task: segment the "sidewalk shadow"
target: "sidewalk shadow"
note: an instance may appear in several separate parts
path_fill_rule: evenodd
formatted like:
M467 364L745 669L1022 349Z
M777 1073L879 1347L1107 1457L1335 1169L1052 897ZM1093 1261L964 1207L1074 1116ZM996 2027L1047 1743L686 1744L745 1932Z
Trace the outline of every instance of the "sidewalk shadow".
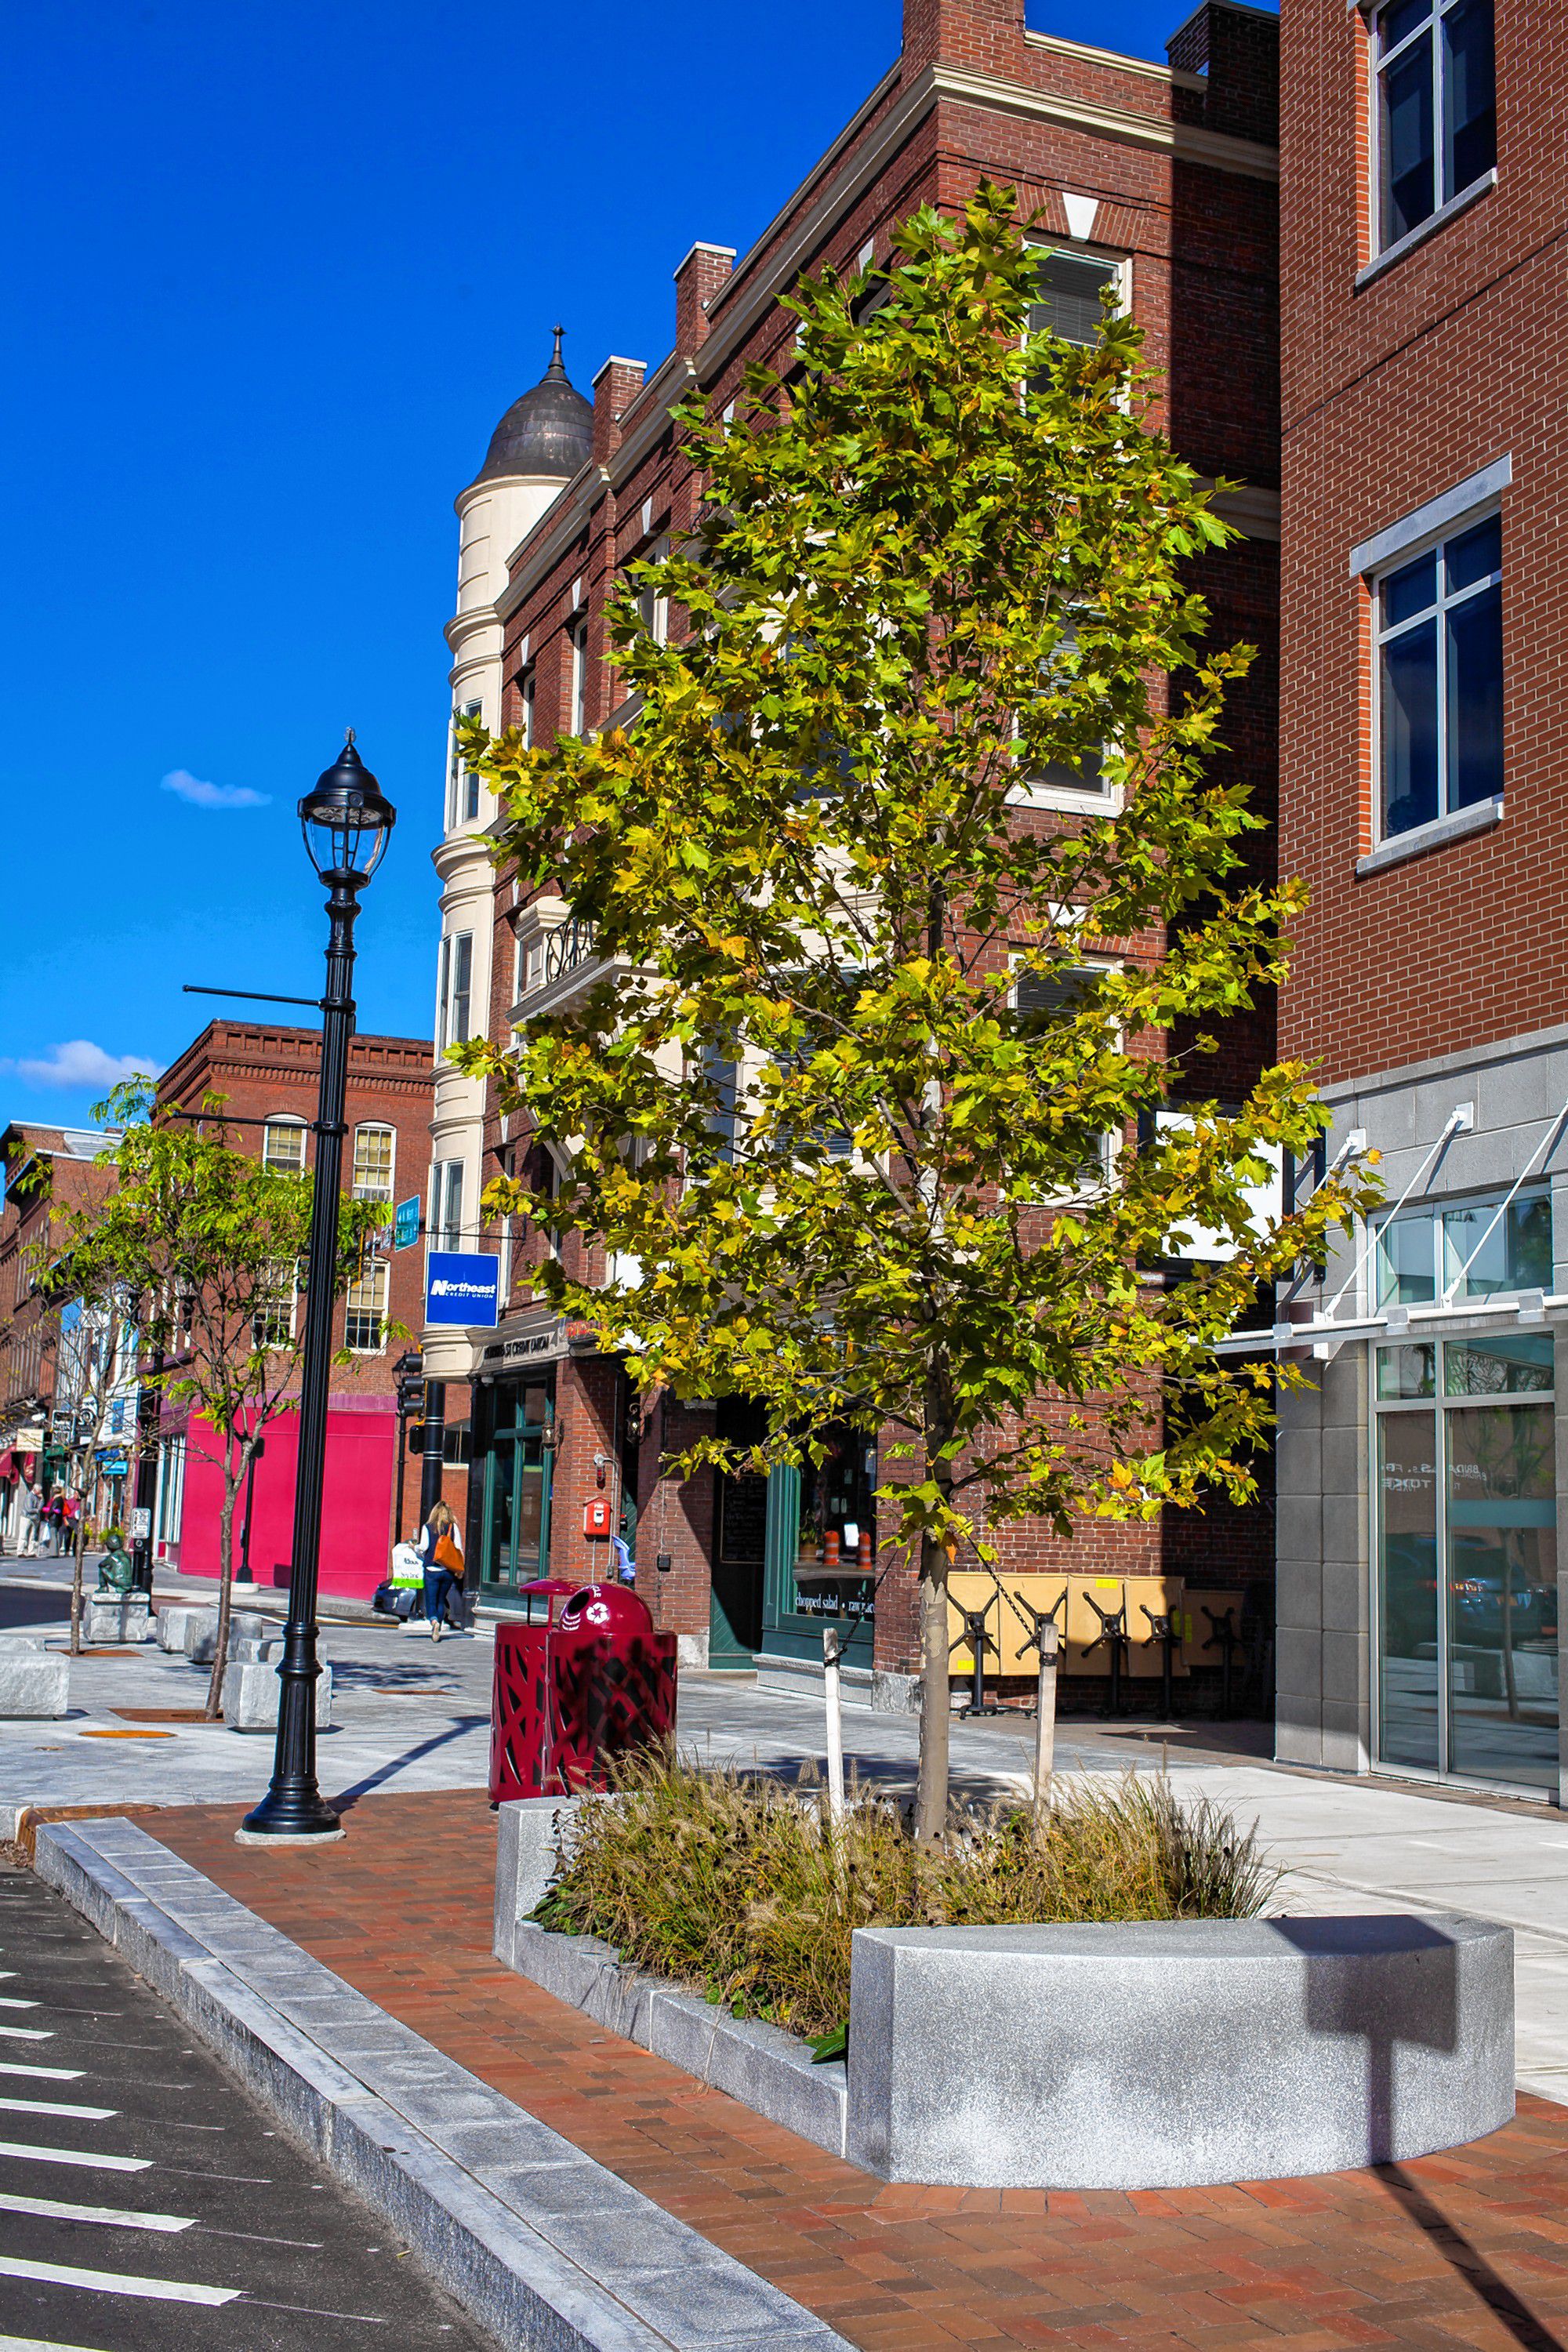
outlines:
M362 1797L376 1790L411 1765L472 1730L477 1725L489 1723L489 1714L461 1717L438 1734L388 1762L342 1791L330 1796L327 1801L340 1814L351 1809Z
M1415 2223L1436 2252L1506 2328L1524 2352L1568 2352L1558 2336L1543 2325L1458 2225L1396 2157L1395 2050L1400 2042L1451 2053L1458 2042L1458 1966L1455 1941L1429 1921L1396 1915L1356 1920L1370 1944L1399 1942L1411 1955L1412 1965L1397 1983L1320 1972L1309 1977L1306 2021L1310 2032L1364 2037L1367 2053L1367 2126L1372 2168L1379 2185ZM1331 1919L1272 1919L1266 1924L1304 1955L1342 1948L1343 1922Z

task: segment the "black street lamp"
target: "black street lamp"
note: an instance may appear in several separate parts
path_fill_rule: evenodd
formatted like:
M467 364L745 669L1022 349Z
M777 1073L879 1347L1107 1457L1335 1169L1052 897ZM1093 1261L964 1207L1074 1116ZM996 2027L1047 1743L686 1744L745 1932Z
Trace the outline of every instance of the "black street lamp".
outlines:
M355 751L352 729L337 761L298 804L306 847L319 877L327 885L330 923L317 1119L314 1184L307 1271L298 1461L288 1622L285 1626L274 1770L268 1792L237 1833L242 1842L310 1842L343 1835L339 1818L321 1796L316 1778L315 1685L319 1678L316 1611L327 1412L331 1360L348 1050L354 1025L353 934L359 892L374 874L387 846L396 814Z

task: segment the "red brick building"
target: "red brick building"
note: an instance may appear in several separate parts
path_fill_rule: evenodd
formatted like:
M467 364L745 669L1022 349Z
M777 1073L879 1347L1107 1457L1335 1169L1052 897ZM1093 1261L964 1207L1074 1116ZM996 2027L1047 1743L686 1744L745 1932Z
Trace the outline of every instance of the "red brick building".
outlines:
M96 1162L106 1139L98 1131L13 1121L0 1136L0 1167L4 1172L4 1201L0 1207L0 1539L12 1545L19 1538L22 1485L47 1489L68 1450L53 1426L61 1340L61 1307L41 1289L42 1276L61 1240L63 1221L103 1196L111 1179Z
M598 371L574 467L500 565L493 561L496 688L487 724L522 724L535 741L613 722L623 696L608 656L604 605L621 569L693 521L698 494L668 415L694 383L719 412L738 395L749 364L784 362L795 322L779 303L798 278L829 264L845 274L886 257L891 227L922 202L956 211L983 175L1015 184L1041 246L1041 324L1087 340L1107 284L1141 321L1164 390L1156 417L1199 474L1245 481L1229 509L1247 536L1203 569L1217 643L1249 639L1264 655L1232 706L1227 734L1263 811L1274 810L1278 541L1276 18L1257 10L1209 0L1174 35L1165 66L1026 31L1022 0L907 0L902 54L747 255L698 242L675 271L674 348L657 367L613 357ZM623 1366L531 1300L526 1249L496 1234L507 1295L499 1331L470 1334L475 1465L468 1524L486 1593L500 1601L531 1574L602 1572L605 1548L584 1535L585 1509L599 1500L636 1543L639 1585L691 1663L763 1663L781 1675L821 1654L819 1627L794 1584L803 1506L795 1473L715 1488L710 1475L678 1487L658 1475L659 1459L713 1422L713 1411L668 1405L642 1436ZM1072 1546L1024 1528L1009 1558L1016 1567L1126 1573L1191 1567L1211 1587L1267 1586L1271 1543L1262 1512L1146 1528L1088 1528ZM592 982L595 952L557 899L520 902L506 881L495 892L485 1021L501 1037ZM917 1664L911 1579L891 1576L876 1607L875 1657L879 1694L900 1703ZM806 1502L805 1517L868 1522L877 1454L856 1441ZM489 1171L531 1148L490 1108L483 1133ZM1232 1045L1238 1090L1271 1046L1263 1016ZM1047 792L1037 805L1082 812L1082 797ZM479 617L465 607L453 645L473 643ZM476 793L475 823L495 813Z
M1568 750L1568 675L1556 572L1568 467L1553 320L1562 302L1567 173L1568 16L1507 0L1393 1L1347 11L1339 0L1300 0L1283 16L1283 525L1280 863L1313 887L1279 1021L1282 1051L1321 1060L1337 1151L1358 1140L1382 1152L1388 1206L1293 1307L1313 1318L1319 1393L1289 1402L1279 1449L1279 1754L1312 1763L1561 1794L1556 1522L1564 1475L1563 1306L1568 1302L1568 1013L1563 975L1568 826L1557 762Z
M388 1241L339 1308L338 1343L352 1358L333 1370L329 1410L321 1576L322 1590L366 1598L387 1572L399 1460L395 1364L412 1341L389 1335L386 1326L401 1324L416 1339L423 1315L424 1252L418 1245L396 1251ZM214 1020L158 1081L159 1101L195 1110L208 1094L224 1097L235 1148L252 1151L278 1172L307 1172L312 1166L321 1039L317 1031L261 1022ZM429 1165L432 1055L426 1040L361 1034L350 1044L343 1182L358 1198L386 1202L425 1196ZM153 1559L159 1568L202 1575L216 1574L222 1482L213 1433L168 1405L162 1419ZM290 1410L268 1424L249 1507L249 1565L257 1581L287 1584L291 1548L299 1415ZM405 1520L418 1515L420 1463L405 1451ZM461 1514L463 1430L449 1432L454 1507ZM237 1539L246 1514L243 1501L236 1518Z

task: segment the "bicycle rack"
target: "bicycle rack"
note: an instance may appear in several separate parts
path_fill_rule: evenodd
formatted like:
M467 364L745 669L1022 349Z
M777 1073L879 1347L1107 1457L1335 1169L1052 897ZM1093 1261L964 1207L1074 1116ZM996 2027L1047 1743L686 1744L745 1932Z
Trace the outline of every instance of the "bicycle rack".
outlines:
M993 1595L979 1608L964 1608L955 1602L964 1629L950 1645L949 1656L963 1647L971 1648L973 1658L971 1703L959 1711L961 1717L997 1714L1002 1711L995 1704L986 1705L984 1689L984 1656L987 1648L1000 1657L1000 1649L986 1622L994 1600Z
M1234 1607L1227 1607L1217 1613L1203 1603L1203 1612L1208 1619L1212 1629L1210 1636L1203 1645L1204 1651L1220 1648L1222 1674L1221 1716L1228 1718L1232 1714L1232 1678L1233 1660L1245 1647L1234 1622Z
M1180 1640L1179 1627L1174 1612L1152 1611L1147 1604L1140 1604L1142 1612L1149 1621L1150 1632L1141 1645L1147 1647L1157 1640L1161 1644L1162 1659L1161 1700L1163 1720L1173 1717L1173 1673L1174 1654Z
M1083 1649L1086 1659L1103 1643L1108 1646L1110 1664L1110 1696L1106 1713L1112 1717L1121 1714L1121 1678L1129 1661L1129 1637L1127 1630L1125 1600L1115 1611L1105 1611L1087 1591L1083 1596L1100 1621L1100 1631Z

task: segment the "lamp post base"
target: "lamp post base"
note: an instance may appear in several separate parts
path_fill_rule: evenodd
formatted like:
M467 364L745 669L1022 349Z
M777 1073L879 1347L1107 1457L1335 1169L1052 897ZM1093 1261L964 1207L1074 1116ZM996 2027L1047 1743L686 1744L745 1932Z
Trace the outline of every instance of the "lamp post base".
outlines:
M245 1819L235 1833L237 1842L247 1844L317 1844L342 1839L346 1834L339 1817L312 1788L308 1790L273 1790Z
M235 1842L243 1845L277 1848L287 1847L319 1846L345 1840L348 1832L340 1825L316 1832L258 1832L242 1825L234 1833Z

